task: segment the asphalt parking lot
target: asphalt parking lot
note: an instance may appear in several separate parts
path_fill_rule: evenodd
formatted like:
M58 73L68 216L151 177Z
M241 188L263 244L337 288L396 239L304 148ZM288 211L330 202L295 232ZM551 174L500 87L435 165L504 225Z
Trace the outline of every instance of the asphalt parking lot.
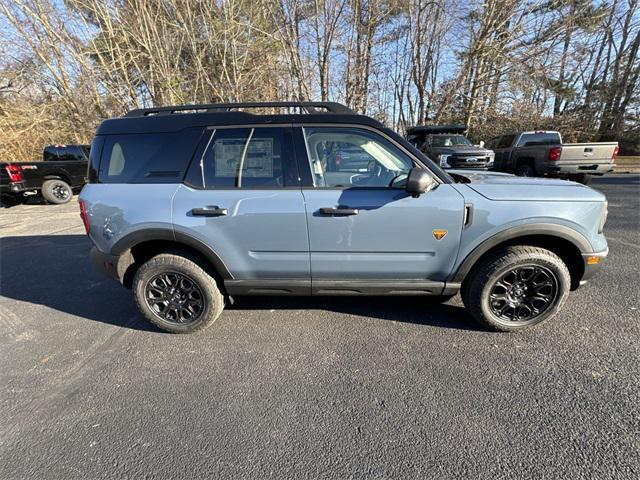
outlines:
M611 251L605 270L590 284L571 295L561 315L551 323L517 334L490 333L477 326L464 311L458 297L442 305L423 298L245 298L226 311L214 326L196 335L166 335L141 320L130 292L93 271L87 257L90 244L81 225L76 202L61 206L31 204L0 210L0 360L0 478L190 478L201 475L210 478L454 478L640 478L640 276L640 175L614 175L593 182L609 199L609 218L606 229Z

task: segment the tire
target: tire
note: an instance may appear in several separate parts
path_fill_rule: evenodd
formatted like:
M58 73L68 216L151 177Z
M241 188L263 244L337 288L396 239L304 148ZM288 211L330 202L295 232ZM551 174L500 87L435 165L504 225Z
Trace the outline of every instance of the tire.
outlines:
M53 204L64 204L69 202L73 195L72 189L69 184L62 180L58 179L52 179L44 181L41 192L46 201Z
M592 179L592 175L588 174L577 174L569 176L569 180L580 183L584 185L588 185L590 184Z
M570 289L570 274L566 265L557 255L545 249L531 246L514 246L500 250L472 271L464 281L461 294L463 302L470 313L477 321L492 330L508 332L520 330L538 324L555 316L566 300Z
M536 172L534 167L528 163L522 163L517 166L516 172L515 172L517 176L530 177L534 177L536 176Z
M163 253L152 258L138 268L133 280L133 291L138 308L148 321L165 331L172 333L192 333L210 326L218 319L224 307L224 298L213 276L200 266L197 259L184 254Z

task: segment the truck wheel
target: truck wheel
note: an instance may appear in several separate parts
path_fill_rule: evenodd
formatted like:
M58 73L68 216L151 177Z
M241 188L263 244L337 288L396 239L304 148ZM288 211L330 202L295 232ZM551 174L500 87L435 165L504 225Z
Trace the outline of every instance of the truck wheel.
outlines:
M584 185L588 185L590 184L592 179L592 175L586 174L577 174L569 176L569 180L580 183Z
M462 287L462 298L465 305L474 318L479 322L493 330L500 331L516 331L542 322L555 316L567 298L570 287L570 274L564 262L553 253L545 249L531 246L512 246L499 251L480 266L474 269L465 280Z
M138 308L147 320L164 330L173 333L191 333L209 326L217 320L224 308L224 298L213 277L197 264L197 260L176 254L160 254L145 262L137 271L133 280L133 290Z
M42 195L47 202L54 204L64 204L69 202L73 195L71 187L64 181L59 179L45 180L42 187Z
M536 172L534 168L530 164L526 163L523 163L517 166L516 172L515 172L517 176L530 177L534 177L536 176Z

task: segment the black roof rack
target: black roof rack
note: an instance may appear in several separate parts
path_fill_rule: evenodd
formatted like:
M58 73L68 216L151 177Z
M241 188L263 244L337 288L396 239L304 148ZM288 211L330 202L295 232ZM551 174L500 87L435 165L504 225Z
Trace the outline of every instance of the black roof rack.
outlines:
M355 114L355 112L342 104L334 102L307 102L282 101L278 102L252 102L232 103L210 104L197 104L139 109L135 109L128 112L124 117L139 117L161 115L168 115L178 113L211 113L228 112L236 109L259 108L297 108L310 114L315 113L330 113Z
M465 125L456 124L458 125L422 125L414 126L407 128L407 134L411 135L414 134L441 134L464 133L467 129Z

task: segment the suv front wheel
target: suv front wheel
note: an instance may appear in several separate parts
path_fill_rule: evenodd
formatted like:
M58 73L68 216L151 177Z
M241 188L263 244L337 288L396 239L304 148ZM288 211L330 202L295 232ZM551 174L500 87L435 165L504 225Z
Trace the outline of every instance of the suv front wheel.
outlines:
M209 326L218 319L224 307L224 298L217 285L215 279L198 264L197 260L181 254L167 254L158 255L145 262L137 271L133 280L133 289L138 308L147 320L164 330L173 333L191 333Z
M493 330L502 331L513 331L537 324L555 316L567 298L570 288L570 275L566 265L557 255L545 249L531 246L512 246L499 251L480 266L472 271L464 281L461 294L464 304L476 320Z

